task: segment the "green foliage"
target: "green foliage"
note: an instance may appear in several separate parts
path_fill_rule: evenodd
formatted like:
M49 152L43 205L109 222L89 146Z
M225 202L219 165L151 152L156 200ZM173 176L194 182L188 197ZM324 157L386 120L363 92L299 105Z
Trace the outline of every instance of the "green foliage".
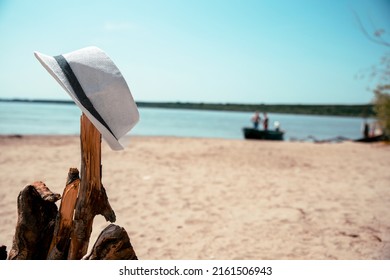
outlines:
M373 69L372 75L377 78L377 82L378 84L374 90L374 100L373 104L376 117L384 132L390 138L390 53L386 53L382 58L379 65Z
M374 103L374 109L379 123L387 136L390 136L390 84L386 84L388 85L379 85L374 91L375 96Z
M371 117L375 115L372 104L352 105L336 105L332 104L328 105L313 105L291 104L247 104L217 103L196 103L174 102L137 102L138 107L163 108L186 109L206 110L229 111L254 112L255 111L272 113L293 114L318 115L346 116L355 117Z

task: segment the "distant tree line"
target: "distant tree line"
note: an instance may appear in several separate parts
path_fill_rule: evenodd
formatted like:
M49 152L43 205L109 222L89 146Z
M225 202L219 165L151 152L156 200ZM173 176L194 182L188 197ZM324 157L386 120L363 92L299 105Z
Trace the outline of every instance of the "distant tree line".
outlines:
M184 109L208 110L229 111L252 112L257 111L270 113L293 114L320 115L341 116L362 117L362 118L375 116L374 108L373 104L346 105L314 105L292 104L246 104L224 103L201 103L179 102L136 102L139 107L148 108ZM73 101L41 100L17 99L0 99L3 102L22 102L45 103L68 104L74 104Z
M139 107L160 108L190 109L205 110L235 111L248 112L253 112L255 111L272 113L295 114L320 115L344 116L365 117L371 117L375 115L372 104L346 105L313 105L291 104L248 104L218 103L194 103L172 102L168 103L162 102L137 102Z

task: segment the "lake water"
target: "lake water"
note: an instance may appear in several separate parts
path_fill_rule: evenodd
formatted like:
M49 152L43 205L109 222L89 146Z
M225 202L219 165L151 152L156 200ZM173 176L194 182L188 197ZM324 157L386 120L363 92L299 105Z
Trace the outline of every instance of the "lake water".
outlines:
M253 113L247 112L234 112L170 109L140 108L140 121L130 133L132 135L159 136L209 137L214 138L243 139L242 126L252 126L250 119ZM79 123L81 111L75 105L65 104L22 103L17 102L0 102L0 134L4 135L13 134L40 135L75 135L79 134ZM309 136L313 136L317 139L324 140L334 138L339 136L352 139L361 138L361 132L362 118L323 116L278 114L268 113L270 128L272 130L274 121L280 122L282 130L286 131L285 140L305 139Z

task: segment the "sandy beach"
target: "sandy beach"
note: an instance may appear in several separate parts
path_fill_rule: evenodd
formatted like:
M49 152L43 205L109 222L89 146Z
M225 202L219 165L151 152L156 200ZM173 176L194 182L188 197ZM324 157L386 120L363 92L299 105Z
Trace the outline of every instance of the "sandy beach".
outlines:
M116 224L126 228L139 259L360 259L390 259L390 145L381 144L333 143L326 144L166 137L130 137L127 149L119 152L111 151L105 142L102 146L103 181L111 204L117 215ZM14 137L0 136L0 168L1 172L0 201L0 245L4 244L10 250L17 217L16 200L19 193L26 185L38 180L43 181L52 191L62 194L68 169L80 165L79 137L75 136L32 136ZM102 216L95 217L92 243L107 224Z

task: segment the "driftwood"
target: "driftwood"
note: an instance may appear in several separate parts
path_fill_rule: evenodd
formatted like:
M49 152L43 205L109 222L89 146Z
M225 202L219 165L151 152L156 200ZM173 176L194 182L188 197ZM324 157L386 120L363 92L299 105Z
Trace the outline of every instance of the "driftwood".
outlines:
M14 237L12 247L9 253L8 259L13 260L25 260L23 259L35 260L46 259L46 258L53 235L55 221L58 210L55 203L61 196L50 191L43 182L36 182L31 185L26 186L20 193L17 200L18 218Z
M107 195L101 181L102 174L101 159L101 134L83 113L81 120L81 130L80 134L81 146L81 180L77 168L70 168L59 211L55 203L61 196L50 191L43 182L36 182L24 188L18 196L18 220L15 232L12 248L7 259L13 260L26 259L69 259L78 260L83 258L88 260L105 259L115 259L138 260L130 241L130 239L124 228L111 224L102 231L94 245L90 254L86 255L90 239L94 217L99 214L103 215L107 221L115 222L116 216L108 201ZM6 258L7 254L5 246L0 246L0 258Z
M66 184L62 197L60 208L58 213L55 227L54 234L50 247L49 252L47 259L52 260L56 260L67 259L70 243L70 239L73 223L73 216L80 183L79 172L77 168L70 168L67 179Z
M74 221L73 220L74 227L71 236L71 241L68 259L81 259L87 252L94 217L99 214L103 215L107 221L115 222L116 218L115 214L110 205L104 188L101 182L101 134L84 114L81 116L81 130L80 134L81 142L81 179L79 192L75 208Z
M130 239L125 229L113 224L109 224L100 234L90 253L82 259L91 260L136 260L138 259L133 248L131 244Z
M0 260L6 260L7 258L7 254L6 247L5 245L1 245L0 248Z

